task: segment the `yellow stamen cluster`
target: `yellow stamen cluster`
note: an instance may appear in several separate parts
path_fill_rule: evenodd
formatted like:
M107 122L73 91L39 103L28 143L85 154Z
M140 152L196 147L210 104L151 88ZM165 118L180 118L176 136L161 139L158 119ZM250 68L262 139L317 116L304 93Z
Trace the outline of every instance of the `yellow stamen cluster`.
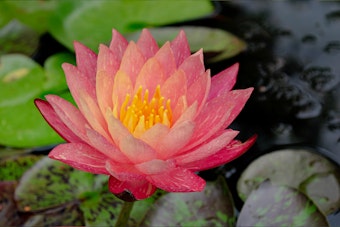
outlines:
M127 94L124 101L121 106L119 117L120 121L128 128L128 130L136 136L140 135L153 126L158 123L164 124L169 127L171 126L172 114L170 103L170 99L166 100L161 94L160 89L160 85L158 85L154 93L153 97L149 100L149 91L147 88L142 96L143 89L141 86L135 94L132 99L130 94Z

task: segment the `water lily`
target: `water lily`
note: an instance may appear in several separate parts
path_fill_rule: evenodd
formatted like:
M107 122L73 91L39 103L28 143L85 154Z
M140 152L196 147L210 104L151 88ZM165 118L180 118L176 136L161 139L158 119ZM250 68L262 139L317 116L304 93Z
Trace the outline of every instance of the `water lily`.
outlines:
M244 153L255 142L255 136L243 143L234 139L239 132L227 128L243 108L253 89L231 90L235 83L238 70L238 63L211 78L210 71L205 69L202 50L191 55L185 33L181 31L175 39L159 47L148 30L144 28L138 42L128 41L114 29L110 46L100 45L98 55L78 42L74 43L77 62L77 66L66 63L62 65L70 91L78 107L56 95L47 95L45 100L36 99L35 103L46 120L67 142L57 146L50 152L49 157L58 160L78 169L96 174L109 174L109 190L116 195L126 192L131 193L137 201L151 196L157 188L172 192L191 192L204 190L205 182L196 172L216 167L232 160Z

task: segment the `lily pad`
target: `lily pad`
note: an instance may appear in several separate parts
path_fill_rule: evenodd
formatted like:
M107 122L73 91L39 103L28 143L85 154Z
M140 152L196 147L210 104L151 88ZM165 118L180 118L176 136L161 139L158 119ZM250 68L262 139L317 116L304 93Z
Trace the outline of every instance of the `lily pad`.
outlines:
M310 227L329 226L325 216L318 210L317 206L302 193L292 188L284 186L278 186L272 185L268 180L260 185L258 189L252 191L245 203L238 218L236 226L308 226Z
M7 146L24 148L25 147L33 147L49 145L59 143L63 141L61 138L45 121L34 104L34 99L40 97L47 93L53 93L63 95L70 100L69 92L65 82L64 75L59 65L59 70L55 64L59 64L62 59L72 61L71 57L65 54L54 56L47 60L46 65L46 74L42 67L26 56L18 54L1 55L0 62L0 128L0 144Z
M27 170L37 162L43 156L31 155L20 155L22 156L9 157L11 158L4 159L0 159L0 181L15 181L19 180L26 170Z
M207 56L207 61L211 62L215 62L229 58L234 56L238 54L246 49L246 43L242 40L234 35L224 30L216 28L203 27L197 26L182 26L180 27L169 27L151 28L150 31L155 38L159 45L163 44L167 41L171 40L176 37L180 30L184 30L186 34L188 41L190 44L191 52L195 52L202 48ZM138 33L133 33L126 36L128 40L137 40L139 36L140 32L136 32Z
M30 56L37 50L39 43L39 36L37 32L16 20L11 20L7 25L0 29L0 56L9 53L21 53Z
M163 196L156 201L153 206L147 214L141 226L218 226L233 226L235 219L233 201L224 179L220 179L215 182L208 182L205 188L202 192L188 193L170 193Z
M38 211L58 206L75 201L83 197L83 194L94 190L95 182L95 176L89 173L76 170L75 169L60 162L45 157L38 162L22 176L15 192L15 199L17 202L18 209L21 211Z
M245 200L253 190L257 188L262 182L268 179L274 184L288 186L299 190L303 192L326 214L330 214L340 208L340 186L339 167L325 158L317 154L307 150L289 150L287 149L273 152L262 156L251 163L242 174L237 184L238 193L243 200Z
M127 1L119 0L115 1L106 0L102 1L58 1L58 7L51 19L50 30L51 34L60 42L70 49L73 50L73 41L77 40L94 50L98 50L98 44L104 41L108 42L111 38L111 31L113 27L124 34L138 30L145 27L152 27L190 20L208 15L213 12L214 8L211 2L206 0L197 0L194 2L189 0L173 1Z

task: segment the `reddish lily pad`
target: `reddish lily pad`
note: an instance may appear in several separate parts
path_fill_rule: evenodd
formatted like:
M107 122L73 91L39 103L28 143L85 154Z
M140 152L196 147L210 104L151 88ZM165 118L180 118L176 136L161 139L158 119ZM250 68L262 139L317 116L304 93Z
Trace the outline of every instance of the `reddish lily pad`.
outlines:
M23 173L36 163L43 156L31 155L23 155L21 156L16 156L4 159L0 159L0 181L15 181L19 180Z
M252 162L242 174L238 182L237 187L238 193L243 200L245 200L253 190L257 188L262 182L268 179L276 185L285 185L300 190L310 197L310 198L325 214L329 214L340 208L340 186L339 167L325 158L315 153L305 150L281 150L264 155Z
M166 41L171 40L176 37L180 30L184 30L186 34L188 41L190 45L191 52L195 52L201 49L203 49L206 55L207 61L211 62L215 62L229 58L234 56L240 53L246 49L246 43L242 40L234 35L226 31L221 29L205 27L195 26L182 26L180 27L167 27L153 28L149 29L152 34L155 38L159 45L163 45ZM141 32L138 32L127 35L127 40L137 40Z
M77 40L94 50L98 50L98 44L104 41L109 41L111 37L111 31L113 27L124 34L138 30L145 27L151 27L189 20L205 16L213 12L214 8L211 2L206 0L198 0L194 2L185 0L179 1L76 1L58 1L58 6L51 21L50 32L57 40L72 50L73 50L73 41Z
M188 193L170 193L163 196L156 201L146 216L141 226L218 226L216 225L225 226L233 226L235 219L233 201L224 179L220 179L215 182L208 182L205 188L202 192Z
M19 211L38 211L58 206L75 201L83 197L83 194L93 190L96 185L95 182L95 176L92 174L76 170L60 162L45 157L38 162L22 176L15 192L15 197Z
M318 210L317 206L302 193L293 188L282 186L278 186L272 185L268 180L260 185L258 189L252 191L248 197L238 217L237 226L308 226L310 227L329 226L325 216Z

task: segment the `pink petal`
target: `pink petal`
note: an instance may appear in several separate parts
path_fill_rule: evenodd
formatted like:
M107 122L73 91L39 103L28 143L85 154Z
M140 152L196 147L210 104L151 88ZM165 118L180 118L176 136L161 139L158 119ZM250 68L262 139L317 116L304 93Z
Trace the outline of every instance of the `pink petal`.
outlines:
M147 175L150 175L159 174L173 170L176 167L174 161L168 160L166 161L158 159L155 159L150 161L138 164L135 166L138 170Z
M144 180L145 178L144 174L139 171L133 164L124 164L115 162L111 160L107 160L106 163L106 168L110 175L116 178L117 180L122 181L137 181Z
M131 97L132 99L133 95L133 86L132 82L130 78L127 74L120 70L116 73L116 75L114 81L112 96L108 94L110 94L111 93L105 94L109 97L110 97L114 104L114 108L116 108L118 112L117 111L118 115L116 116L120 116L119 115L120 108L125 99L127 94L129 94Z
M190 56L190 54L191 54L189 45L184 31L182 30L181 30L174 40L171 43L171 48L173 51L173 52L176 62L177 67L182 64L182 62Z
M161 138L168 134L170 130L168 126L158 123L160 124L156 124L146 131L141 135L140 139L152 147L157 151L157 147L159 142L159 138Z
M243 154L255 143L257 136L255 135L243 143L231 143L231 145L223 149L209 157L183 165L182 167L188 168L189 169L193 171L200 171L210 169L222 165L235 159Z
M166 42L159 50L155 55L155 57L160 63L161 64L165 74L165 78L167 78L174 73L177 68L176 63L176 61L171 48L169 42Z
M85 127L88 123L79 110L69 102L55 95L47 95L46 98L53 108L55 112L64 124L76 135L84 141L87 141L87 137L85 131Z
M107 107L112 108L113 103L112 102L112 96L109 94L112 94L113 87L115 75L120 65L120 61L117 57L109 48L104 45L100 45L97 64L96 88L96 93L99 107L104 115Z
M106 119L108 123L108 129L111 136L116 146L120 146L118 145L120 144L122 139L132 134L128 131L128 130L122 123L121 121L114 117L112 111L108 110L107 109L106 115Z
M82 140L66 126L60 119L50 104L46 101L38 99L37 98L34 102L43 116L44 118L53 129L64 139L69 142L82 142Z
M90 84L94 85L95 83L96 74L97 62L97 56L93 51L82 44L78 42L74 41L74 47L76 55L76 61L77 67L81 72L90 82Z
M178 99L182 96L187 94L187 80L185 74L182 70L177 70L176 72L167 79L161 87L161 93L166 99L170 99L171 101L170 106L171 104L172 109L174 109L177 103Z
M188 107L187 101L187 97L184 95L178 98L176 105L172 111L172 121L175 122L177 121Z
M207 70L206 72L201 75L200 76L196 81L194 81L188 89L187 94L187 99L188 105L190 105L195 102L199 103L198 112L199 112L204 105L206 100L209 93L211 82L210 74L210 70Z
M156 187L155 187L151 184L145 180L129 182L124 182L120 181L113 177L109 177L109 190L114 194L118 194L122 193L126 191L130 192L135 198L135 199L140 200L145 199L149 197L156 191Z
M179 67L179 69L181 69L185 72L187 79L187 85L189 86L196 81L199 77L201 75L205 72L205 69L203 59L203 51L201 50L197 52L196 53L185 59Z
M150 97L152 97L157 86L157 85L161 85L165 82L165 77L163 69L161 65L157 60L156 58L150 58L144 65L136 79L135 90L136 92L141 85L144 88L149 90Z
M197 102L196 102L191 105L191 106L184 110L184 111L180 116L178 119L174 119L175 124L172 126L174 127L178 124L179 124L185 121L194 121L194 119L197 113L197 106L198 106Z
M194 123L190 121L184 121L183 123L177 124L173 127L170 130L168 134L158 139L160 140L157 146L157 151L158 151L161 158L165 159L170 157L174 155L190 141L194 132L195 127L195 123Z
M146 59L150 58L155 55L159 48L157 43L152 35L149 31L148 29L143 29L140 36L139 41L138 39L137 44L143 54L146 58Z
M112 52L116 56L118 60L121 60L126 49L128 45L128 42L117 30L113 29L112 32L112 39L109 47Z
M189 151L182 155L175 157L176 163L177 165L181 166L185 166L185 164L203 159L216 153L226 146L235 138L238 133L238 131L228 130L226 130L214 138L209 141L208 141L197 148L196 148L191 151Z
M131 41L127 47L125 52L122 58L120 69L121 70L127 74L130 78L133 84L135 83L137 76L138 75L146 60L144 56L141 51L135 43Z
M205 185L205 181L201 178L189 170L181 168L175 168L173 170L159 174L146 176L146 179L152 184L159 188L169 192L192 192L201 191L204 189Z
M70 91L76 103L78 104L80 97L80 92L84 90L87 92L85 93L94 99L96 98L96 96L95 83L92 84L90 80L86 77L84 75L78 68L68 63L64 63L63 62L62 67L65 73L67 83Z
M97 132L89 128L86 129L88 139L91 146L95 148L109 158L119 163L128 163L130 162L125 155L123 155L119 149L111 142L110 142L105 138Z
M230 91L236 82L237 73L239 68L239 64L237 63L224 70L211 78L211 88L210 92L208 96L208 100L209 100L219 95L223 92L227 92Z
M53 159L55 159L65 163L77 169L88 172L96 174L104 174L109 175L109 174L105 167L105 162L107 157L93 148L88 145L84 143L69 143L65 144L61 144L56 147L50 152L48 156Z

